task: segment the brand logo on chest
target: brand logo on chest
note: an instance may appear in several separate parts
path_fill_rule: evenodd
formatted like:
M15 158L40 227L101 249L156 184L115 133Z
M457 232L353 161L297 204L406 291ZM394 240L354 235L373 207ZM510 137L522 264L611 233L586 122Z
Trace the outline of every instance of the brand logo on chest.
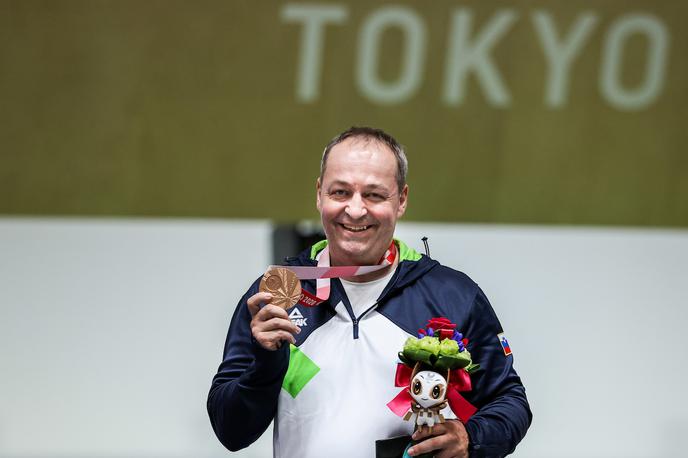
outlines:
M295 307L289 314L289 318L293 324L294 324L299 327L303 327L307 326L307 319L309 318L305 318L297 307Z

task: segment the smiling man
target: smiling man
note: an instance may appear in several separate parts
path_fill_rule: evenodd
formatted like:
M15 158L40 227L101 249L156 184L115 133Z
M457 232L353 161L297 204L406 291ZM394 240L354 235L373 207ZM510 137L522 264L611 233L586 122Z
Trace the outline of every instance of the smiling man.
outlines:
M217 437L230 451L246 447L258 438L274 419L274 452L276 457L372 457L393 443L396 436L413 435L414 445L406 452L413 457L427 452L442 458L476 456L503 456L513 451L530 426L531 415L524 388L512 365L513 356L502 347L503 330L482 290L466 276L412 250L394 236L396 222L405 212L408 200L407 161L403 148L395 139L377 128L351 128L333 139L325 148L316 185L316 203L327 238L291 261L293 266L377 266L364 275L326 280L301 280L303 290L318 299L319 305L299 303L288 311L270 303L272 295L258 291L258 279L240 301L229 328L223 359L208 396L208 411ZM415 336L430 318L442 316L457 324L469 341L468 349L481 369L472 376L472 390L461 394L472 412L458 419L449 408L443 411L448 421L414 433L414 424L395 415L386 405L400 391L395 385L396 355L408 337Z
M384 143L373 137L353 135L359 130L352 130L344 133L325 149L321 166L321 176L317 179L316 192L317 206L328 241L332 265L366 265L375 264L389 247L393 237L396 222L405 212L408 193L405 177L407 166L406 159L400 146L387 146L397 144L391 138ZM372 276L382 276L383 271ZM366 280L360 277L358 281Z

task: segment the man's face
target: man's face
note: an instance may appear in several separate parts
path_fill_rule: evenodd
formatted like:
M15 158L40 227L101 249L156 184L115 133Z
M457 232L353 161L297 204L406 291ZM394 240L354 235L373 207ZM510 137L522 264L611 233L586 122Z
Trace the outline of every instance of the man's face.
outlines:
M407 202L408 186L399 192L396 180L397 162L393 152L385 145L371 139L354 137L347 139L333 147L330 151L323 177L317 181L317 205L328 241L332 265L369 265L376 264L388 248L393 236L397 219L404 214Z

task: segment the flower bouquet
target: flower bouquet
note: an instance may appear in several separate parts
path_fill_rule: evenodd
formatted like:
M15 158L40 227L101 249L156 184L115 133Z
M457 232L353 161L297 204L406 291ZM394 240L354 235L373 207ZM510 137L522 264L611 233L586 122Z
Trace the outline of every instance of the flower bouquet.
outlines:
M429 320L425 328L419 329L417 337L409 337L398 355L400 362L397 367L395 385L404 388L394 399L387 404L390 409L405 420L414 420L416 429L426 425L431 429L434 425L446 421L440 411L448 405L461 422L465 423L476 410L459 392L471 391L470 374L480 369L478 365L473 363L469 352L466 347L469 341L457 329L456 325L446 318L440 317Z

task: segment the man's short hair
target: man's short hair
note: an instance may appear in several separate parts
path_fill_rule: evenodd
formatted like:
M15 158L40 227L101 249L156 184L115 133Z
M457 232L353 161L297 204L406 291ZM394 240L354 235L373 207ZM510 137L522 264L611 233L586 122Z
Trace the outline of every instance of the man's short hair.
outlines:
M323 153L320 170L320 180L323 178L329 153L334 146L342 142L348 138L359 138L365 140L373 140L386 146L394 153L397 163L397 168L396 179L399 192L401 192L405 186L408 169L408 163L403 146L389 134L380 129L368 127L351 127L332 139L326 147Z

